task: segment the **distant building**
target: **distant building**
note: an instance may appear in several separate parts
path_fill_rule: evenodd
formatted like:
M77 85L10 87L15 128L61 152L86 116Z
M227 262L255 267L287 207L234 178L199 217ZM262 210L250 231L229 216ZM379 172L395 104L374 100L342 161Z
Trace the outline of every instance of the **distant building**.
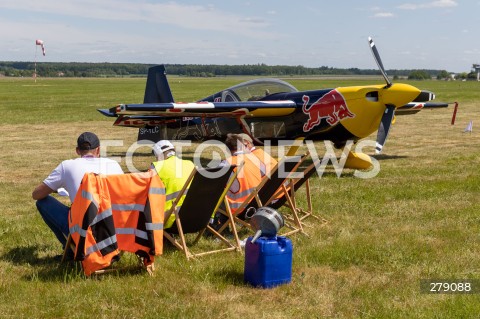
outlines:
M473 64L472 68L474 69L477 74L477 81L480 81L480 64Z

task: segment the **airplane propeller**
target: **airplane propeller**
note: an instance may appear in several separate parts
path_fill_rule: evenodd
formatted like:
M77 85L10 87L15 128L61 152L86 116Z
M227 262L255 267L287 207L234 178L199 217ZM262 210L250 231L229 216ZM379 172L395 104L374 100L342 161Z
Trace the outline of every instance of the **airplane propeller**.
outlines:
M376 148L375 150L376 154L380 154L388 136L393 119L395 114L395 110L396 106L390 104L385 106L386 108L381 120L379 128L377 133ZM369 44L375 61L387 84L384 89L387 89L392 86L392 83L388 77L382 62L378 51L372 38L368 37Z
M395 111L395 106L393 105L387 105L383 116L382 117L379 128L377 134L376 148L375 149L376 154L380 154L387 138L394 117Z
M375 154L380 154L388 136L391 125L395 115L396 108L402 106L400 105L387 104L385 106L386 108L381 120L377 134L376 147ZM380 55L372 38L368 36L368 41L375 61L377 64L380 71L384 78L386 83L385 90L393 89L393 84L388 77L380 57ZM412 102L427 102L435 98L435 96L432 92L428 91L421 91L418 95Z
M368 39L372 54L373 54L374 59L378 66L380 71L382 74L387 84L386 88L390 87L392 84L392 83L389 79L384 67L377 49L371 37L368 37Z

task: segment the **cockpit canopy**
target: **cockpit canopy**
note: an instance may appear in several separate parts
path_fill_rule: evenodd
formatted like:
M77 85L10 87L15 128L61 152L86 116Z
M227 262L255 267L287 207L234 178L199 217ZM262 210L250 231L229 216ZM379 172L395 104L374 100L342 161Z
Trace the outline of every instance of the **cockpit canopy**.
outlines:
M213 100L217 102L225 102L248 101L256 101L264 98L269 95L277 93L287 93L298 92L297 89L288 83L277 79L258 79L245 82L231 87L205 99L206 100Z

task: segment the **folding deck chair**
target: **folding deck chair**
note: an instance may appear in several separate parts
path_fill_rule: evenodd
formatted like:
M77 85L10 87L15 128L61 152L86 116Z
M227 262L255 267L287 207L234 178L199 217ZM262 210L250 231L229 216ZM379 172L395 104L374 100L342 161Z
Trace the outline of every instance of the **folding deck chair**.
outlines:
M313 217L319 220L323 223L327 223L327 220L319 216L316 216L313 212L313 208L311 198L311 192L309 178L316 172L315 168L318 164L320 160L316 159L318 160L304 168L300 167L297 169L302 173L303 177L299 178L290 178L287 186L287 190L291 199L291 201L288 200L288 196L281 196L278 200L273 202L268 205L274 209L278 209L285 205L292 211L296 211L301 221L309 217ZM296 200L297 196L296 194L299 188L301 188L305 183L306 200L307 204L307 208L302 208L298 205Z
M236 166L232 165L233 166L202 169L195 168L192 172L183 188L179 193L169 212L175 214L176 218L172 227L164 230L164 235L175 247L184 252L187 259L193 258L214 253L228 251L237 251L241 252L240 242L236 230L229 204L226 198L226 194L242 166L239 166L235 173L233 171ZM230 225L234 230L234 244L212 228L209 223L212 216L222 203L224 203L226 213L229 218ZM216 249L193 253L191 247L197 243L205 232L205 229L209 231L227 247L222 249ZM185 236L188 233L198 233L192 245L188 246ZM178 206L178 201L185 194L185 198L181 206Z
M307 156L303 155L304 156L291 156L285 157L277 163L277 165L271 170L270 175L263 178L261 182L238 209L238 213L234 216L234 220L241 225L251 228L249 223L244 220L245 215L250 208L255 209L264 206L268 206L278 198L282 198L284 197L289 201L289 195L288 190L284 187L290 175L295 172ZM301 221L295 211L293 211L293 217L290 223L286 223L286 226L292 230L283 235L288 235L299 231L303 232ZM219 232L222 232L227 226L226 224L220 228ZM226 212L219 211L224 214ZM281 170L278 168L284 168Z

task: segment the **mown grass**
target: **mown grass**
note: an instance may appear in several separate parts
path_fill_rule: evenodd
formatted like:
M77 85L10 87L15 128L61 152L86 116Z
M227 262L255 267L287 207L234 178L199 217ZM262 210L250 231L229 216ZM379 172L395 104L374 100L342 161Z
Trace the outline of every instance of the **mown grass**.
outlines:
M59 264L53 257L61 252L59 244L41 219L30 196L32 190L61 160L74 157L75 138L84 130L96 131L103 141L109 139L123 140L123 146L109 148L109 156L120 156L125 169L124 155L128 147L136 138L137 130L112 127L112 120L101 116L95 109L113 106L118 103L142 102L145 79L38 79L36 84L30 79L0 79L0 110L3 116L0 128L0 208L0 317L68 318L92 317L103 318L220 318L325 318L474 318L479 316L480 295L424 294L420 293L420 280L432 278L480 278L480 216L479 136L475 124L480 115L480 82L410 82L420 88L434 91L440 101L458 101L460 105L456 125L449 125L453 108L433 111L425 110L415 115L398 117L382 155L377 157L381 166L381 172L373 179L357 179L349 169L338 179L333 170L312 179L314 210L330 222L323 226L313 219L307 221L308 236L298 235L291 237L294 245L292 283L267 290L252 288L243 283L243 256L239 254L212 255L190 263L170 246L166 245L164 255L156 259L156 275L152 278L135 270L86 279L77 264ZM193 101L228 86L241 82L244 78L200 79L171 77L172 90L178 101ZM302 89L381 83L377 81L351 80L346 81L313 79L291 79L292 84ZM145 169L152 159L147 149L138 149L135 158L136 167ZM462 133L469 120L474 120L474 132ZM126 255L121 264L133 265L134 261ZM320 155L324 150L323 143L316 143ZM203 245L216 245L207 241Z

